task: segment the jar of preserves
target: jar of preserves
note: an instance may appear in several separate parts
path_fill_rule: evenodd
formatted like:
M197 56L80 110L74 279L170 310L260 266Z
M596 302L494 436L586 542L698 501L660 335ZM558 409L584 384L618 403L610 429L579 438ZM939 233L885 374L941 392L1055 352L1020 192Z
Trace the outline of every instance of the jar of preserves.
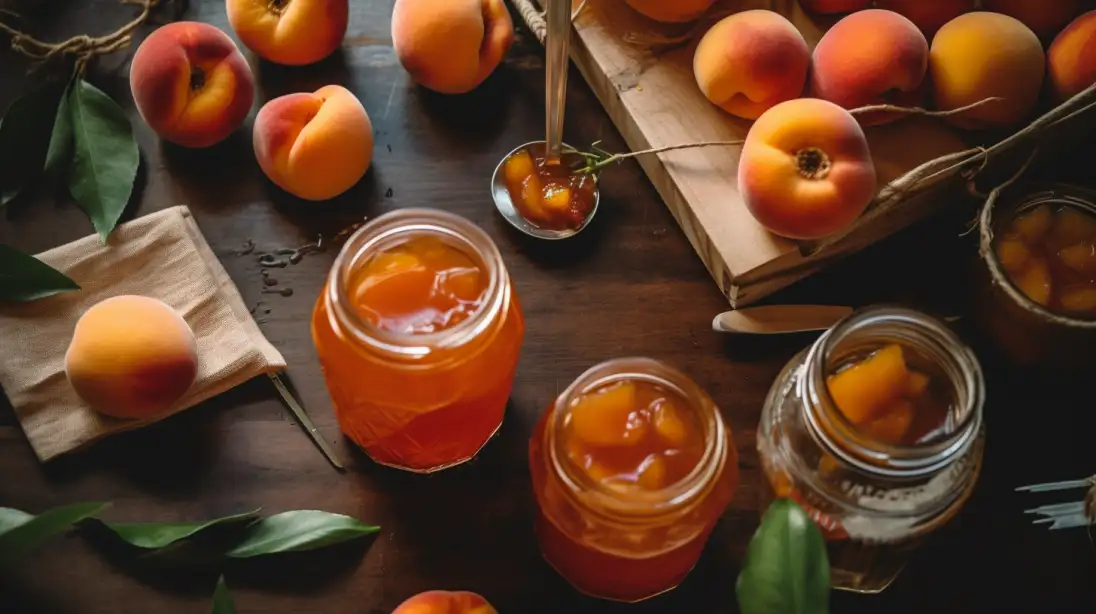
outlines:
M646 599L675 588L692 570L716 522L732 499L739 477L737 459L730 432L713 401L685 375L661 362L640 358L612 360L594 367L575 380L544 413L531 439L529 450L533 489L538 505L536 528L540 549L547 562L579 591L600 598L630 602Z
M947 326L921 313L897 307L875 307L856 312L830 329L786 366L773 385L763 408L758 434L758 450L769 485L767 496L792 499L804 506L826 537L834 588L873 594L885 590L901 571L919 541L954 517L969 497L980 472L983 448L982 408L984 393L983 373L975 356Z
M499 251L485 232L464 218L438 210L405 209L383 215L363 226L347 242L336 259L314 309L311 331L341 430L377 463L424 474L456 465L471 459L500 427L513 382L524 333L524 317Z

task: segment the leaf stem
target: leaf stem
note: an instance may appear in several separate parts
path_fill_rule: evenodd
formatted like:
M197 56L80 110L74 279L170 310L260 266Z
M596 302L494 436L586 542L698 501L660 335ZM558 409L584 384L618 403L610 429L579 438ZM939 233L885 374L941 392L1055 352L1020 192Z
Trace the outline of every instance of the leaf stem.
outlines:
M92 58L126 48L132 41L132 32L147 21L153 8L160 0L119 0L124 4L133 4L142 7L139 15L112 33L98 37L82 34L57 43L51 43L40 40L0 20L0 31L11 37L11 48L36 62L43 63L60 56L74 56L76 61L76 72L81 73ZM2 13L17 18L21 16L5 9Z

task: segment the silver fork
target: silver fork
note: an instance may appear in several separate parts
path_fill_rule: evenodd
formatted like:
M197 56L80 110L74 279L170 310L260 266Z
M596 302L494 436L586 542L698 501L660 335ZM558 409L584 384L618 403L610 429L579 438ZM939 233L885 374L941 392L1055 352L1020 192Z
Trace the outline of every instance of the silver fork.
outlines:
M1025 510L1025 514L1040 515L1032 524L1050 524L1049 530L1067 529L1090 526L1096 524L1096 475L1084 479L1023 486L1015 489L1019 492L1041 493L1083 489L1087 489L1087 493L1083 500L1072 502L1047 505Z

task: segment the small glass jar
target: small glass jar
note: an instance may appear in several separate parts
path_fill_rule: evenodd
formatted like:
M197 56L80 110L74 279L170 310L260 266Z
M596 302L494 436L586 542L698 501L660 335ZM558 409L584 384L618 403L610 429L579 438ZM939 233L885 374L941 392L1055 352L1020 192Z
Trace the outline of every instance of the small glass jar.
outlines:
M763 408L758 435L758 451L768 482L767 497L790 498L801 504L817 523L827 541L834 588L863 593L881 593L895 580L920 540L953 518L967 500L980 473L983 449L982 409L984 394L983 376L976 357L947 326L919 312L895 307L874 307L855 312L825 333L811 346L792 359L776 379ZM941 434L919 445L890 445L865 436L854 427L834 403L827 386L827 377L856 357L862 357L895 342L919 361L916 367L946 385L950 402Z
M355 232L339 253L314 309L311 331L341 430L379 464L425 474L469 461L500 428L513 383L524 332L523 313L498 250L487 234L466 219L435 209L402 209L378 217ZM355 307L353 298L364 277L356 274L377 254L422 236L436 239L466 255L488 277L478 309L453 327L427 334L399 334L373 326Z
M540 549L547 562L580 592L599 598L628 602L644 600L675 588L694 567L715 524L731 500L739 478L737 455L729 430L712 400L684 374L659 362L642 358L616 359L591 368L572 383L543 414L530 441L529 453L533 488L538 505L536 528ZM576 401L586 393L625 380L649 382L681 396L704 436L703 453L690 474L660 490L623 492L591 479L567 454L561 432Z

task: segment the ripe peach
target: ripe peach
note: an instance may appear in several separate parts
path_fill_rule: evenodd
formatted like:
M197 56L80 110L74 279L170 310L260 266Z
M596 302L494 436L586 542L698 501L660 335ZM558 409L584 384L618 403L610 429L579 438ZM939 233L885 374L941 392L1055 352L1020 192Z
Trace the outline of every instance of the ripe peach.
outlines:
M624 0L628 5L638 12L651 19L662 22L671 23L683 23L693 21L700 17L714 4L715 0Z
M311 93L293 93L271 100L261 108L255 120L253 142L256 157L264 173L279 187L301 198L312 200L330 199L346 191L359 181L369 168L373 154L374 139L371 121L359 100L342 86L330 85Z
M144 40L134 55L130 72L131 92L140 115L151 128L165 140L187 147L206 147L221 141L241 125L252 105L254 81L249 66L231 38L212 25L198 22L176 22L158 28Z
M1055 38L1047 53L1048 80L1050 89L1058 102L1065 101L1096 83L1096 45L1091 44L1096 38L1096 11L1091 11L1077 18Z
M499 614L481 595L464 591L447 591L435 590L421 593L410 598L399 605L391 614Z
M197 349L195 337L187 324L172 308L158 300L141 296L125 295L107 299L90 308L78 321L65 358L65 369L68 380L80 398L98 412L121 418L140 418L153 415L167 409L182 397L193 384L197 371Z
M739 190L747 207L760 224L775 234L794 239L814 239L839 231L854 221L874 198L876 191L876 173L863 130L854 117L836 104L819 99L801 98L776 105L757 120L747 135L738 169Z
M800 96L804 88L810 63L809 47L795 26L778 13L767 10L748 10L725 17L706 33L696 49L693 66L698 85L708 99L731 114L748 119L755 119L774 105Z
M985 10L1001 13L1015 18L1023 23L1031 29L1041 38L1048 39L1058 33L1077 16L1082 12L1080 0L984 0L983 6Z
M416 82L432 90L448 94L466 93L481 84L497 67L514 40L513 24L503 0L397 0L394 7L391 28L394 49L400 62Z
M872 104L894 104L902 106L918 106L923 96L922 84L926 76L929 47L924 35L910 20L892 11L872 9L851 14L834 25L822 38L814 50L811 84L811 94L849 109ZM863 126L891 122L901 116L893 113L875 113L859 117Z
M325 58L338 48L346 33L349 17L348 0L225 0L229 23L245 46L268 61L285 65L301 65L314 63Z
M930 38L935 32L947 22L964 13L974 10L976 0L876 0L876 8L894 11L908 18L924 32Z
M1038 101L1045 71L1045 55L1038 37L1022 22L1003 14L987 12L973 12L962 15L943 26L935 35L930 51L929 68L937 109L951 110L992 97L1002 98L960 114L947 117L947 121L960 127L973 129L1008 125L1021 121L1033 111Z
M822 14L828 14L847 13L869 8L872 4L872 0L799 0L803 9L811 13Z

